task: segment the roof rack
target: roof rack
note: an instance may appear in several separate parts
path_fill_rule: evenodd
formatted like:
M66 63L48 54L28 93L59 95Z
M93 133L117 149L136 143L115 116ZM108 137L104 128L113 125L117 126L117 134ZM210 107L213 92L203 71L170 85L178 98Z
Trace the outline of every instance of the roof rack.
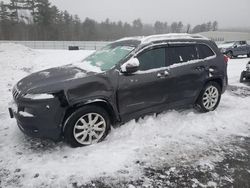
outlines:
M142 43L148 43L157 41L161 40L176 39L196 39L209 40L209 39L201 35L197 34L178 33L170 33L170 34L154 35L148 36L141 39Z
M141 41L144 37L142 36L136 36L132 37L126 37L116 40L116 42L119 42L127 40L137 40Z
M196 39L205 40L209 40L209 39L201 35L197 34L179 33L170 33L168 34L151 35L149 36L142 36L128 37L122 38L116 41L117 42L123 41L126 40L137 40L141 41L141 44L145 44L149 43L154 42L165 40L183 39Z

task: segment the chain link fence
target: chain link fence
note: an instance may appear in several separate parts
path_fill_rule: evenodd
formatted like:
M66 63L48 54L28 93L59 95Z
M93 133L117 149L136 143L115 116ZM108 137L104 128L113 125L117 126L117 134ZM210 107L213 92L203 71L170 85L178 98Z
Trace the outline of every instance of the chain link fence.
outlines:
M101 48L110 43L111 42L97 41L15 41L7 40L9 41L1 40L0 39L0 44L3 43L11 43L20 44L28 47L34 49L69 49L69 47L77 47L81 50L96 50Z

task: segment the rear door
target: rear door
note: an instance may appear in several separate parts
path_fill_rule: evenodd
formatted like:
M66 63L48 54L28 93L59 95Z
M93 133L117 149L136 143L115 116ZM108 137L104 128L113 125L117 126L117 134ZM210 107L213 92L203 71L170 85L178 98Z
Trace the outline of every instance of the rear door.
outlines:
M168 69L169 75L169 79L173 79L175 86L173 89L174 94L167 103L173 103L177 106L185 106L189 104L193 103L200 91L203 86L206 75L205 77L206 66L203 59L199 58L195 44L171 44L166 50L167 57L167 61L169 65Z

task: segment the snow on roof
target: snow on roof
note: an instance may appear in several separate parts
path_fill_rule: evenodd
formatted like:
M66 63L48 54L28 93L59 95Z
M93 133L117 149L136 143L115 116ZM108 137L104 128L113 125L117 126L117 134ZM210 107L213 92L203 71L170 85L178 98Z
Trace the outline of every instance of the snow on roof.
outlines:
M154 35L149 36L145 37L142 39L142 43L148 43L157 41L166 40L184 39L196 39L209 40L209 39L201 35L197 35L184 33L170 33L170 34Z
M141 41L143 37L144 36L137 36L133 37L125 37L117 40L114 42L119 42L129 40L136 40Z
M141 44L145 44L158 41L167 40L184 39L194 39L209 40L209 39L201 35L197 34L179 33L171 33L167 34L154 35L146 36L141 36L131 37L127 37L117 40L118 41L133 40L137 40L141 41Z

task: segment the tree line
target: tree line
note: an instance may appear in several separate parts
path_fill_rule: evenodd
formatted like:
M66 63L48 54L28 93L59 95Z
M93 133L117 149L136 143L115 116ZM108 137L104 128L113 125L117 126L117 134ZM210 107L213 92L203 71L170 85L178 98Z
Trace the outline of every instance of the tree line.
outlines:
M184 25L181 21L171 23L158 21L153 24L144 24L140 19L136 19L131 23L119 21L117 22L113 22L107 19L101 23L87 17L83 22L78 15L73 15L66 11L62 11L48 1L50 0L10 0L9 3L0 2L0 40L65 40L88 41L95 40L108 41L118 39L123 37L145 35L171 33L179 33L183 32L190 33L195 33L207 31L214 31L218 29L218 22L216 21L204 23L193 27L189 24Z

